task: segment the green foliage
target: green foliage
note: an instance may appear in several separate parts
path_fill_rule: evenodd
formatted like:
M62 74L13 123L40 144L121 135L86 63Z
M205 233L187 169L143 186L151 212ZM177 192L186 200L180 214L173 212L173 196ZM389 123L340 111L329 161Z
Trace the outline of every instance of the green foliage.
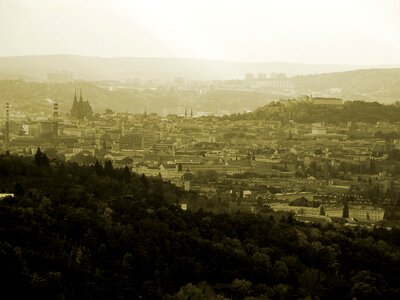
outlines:
M113 168L112 163L110 160L106 160L104 167L104 172L106 176L111 177L113 176L114 172Z
M388 153L388 159L393 160L400 161L400 150L398 149L391 149Z
M46 154L41 151L40 147L39 147L34 157L35 163L39 166L44 167L48 167L49 165L49 160Z
M200 200L196 194L186 192L157 178L142 176L130 172L128 168L122 170L109 168L107 175L99 162L90 167L55 161L46 168L37 164L36 159L0 155L0 190L15 191L16 197L0 201L0 281L2 285L2 295L10 295L15 299L33 298L50 299L184 299L297 299L312 298L344 299L354 297L358 299L400 298L399 285L400 231L381 228L368 231L356 228L325 226L298 223L290 216L277 223L272 215L236 214L214 214L202 211L182 211L176 203Z
M325 216L326 215L324 206L320 206L320 215Z
M122 176L123 180L127 183L131 182L131 173L128 167L126 166L125 166L122 172Z
M349 218L349 205L348 201L345 200L343 210L343 218Z
M98 162L100 161L96 160L94 166L94 170L97 175L100 176L104 175L104 171L103 166Z
M379 121L396 122L400 122L400 106L396 105L386 105L376 102L352 101L345 102L341 107L332 107L328 105L315 105L310 102L300 101L293 101L286 106L273 102L250 113L246 113L239 116L235 115L226 118L237 120L241 119L250 120L252 119L281 121L290 119L300 123L310 123L323 122L336 124L350 122L358 122L375 123ZM376 136L380 138L389 139L393 139L399 136L396 132L385 134L377 132Z

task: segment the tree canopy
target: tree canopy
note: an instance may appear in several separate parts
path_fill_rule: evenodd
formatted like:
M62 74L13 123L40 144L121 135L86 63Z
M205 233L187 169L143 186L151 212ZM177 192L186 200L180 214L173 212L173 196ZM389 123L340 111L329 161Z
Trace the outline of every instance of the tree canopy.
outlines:
M359 299L400 298L400 279L397 275L400 270L400 231L375 228L370 232L365 229L316 225L298 223L292 216L274 214L262 215L239 213L231 215L197 211L182 211L178 204L188 200L199 201L199 196L192 192L186 192L156 177L139 176L128 169L109 168L108 174L103 173L104 167L98 162L91 166L80 166L76 164L53 161L44 169L35 159L5 155L0 157L0 190L15 192L15 197L0 199L0 279L3 295L10 295L14 298L69 299L225 299L297 299L312 298L341 299L355 297Z

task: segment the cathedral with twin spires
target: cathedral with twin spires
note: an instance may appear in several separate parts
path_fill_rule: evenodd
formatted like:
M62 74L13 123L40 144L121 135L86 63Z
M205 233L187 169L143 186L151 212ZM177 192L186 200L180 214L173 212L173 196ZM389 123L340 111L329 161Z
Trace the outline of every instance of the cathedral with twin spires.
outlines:
M71 116L74 118L81 119L79 120L87 119L91 119L93 115L93 112L91 107L88 101L83 101L82 94L82 88L80 91L80 96L79 101L77 100L76 91L75 89L75 94L73 103L71 111Z

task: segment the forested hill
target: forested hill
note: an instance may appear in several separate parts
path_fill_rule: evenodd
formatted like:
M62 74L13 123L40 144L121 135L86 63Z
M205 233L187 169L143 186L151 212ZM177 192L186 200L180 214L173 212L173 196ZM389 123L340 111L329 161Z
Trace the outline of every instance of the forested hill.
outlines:
M294 100L286 102L273 102L260 108L253 112L241 114L234 114L227 117L235 120L239 119L250 120L254 119L263 120L261 119L282 121L283 120L293 120L297 122L304 123L326 122L333 123L341 123L350 121L357 122L375 123L379 121L396 122L400 122L400 105L397 103L391 105L387 105L376 102L352 101L346 101L342 106L320 105L316 105L309 101Z
M395 101L400 101L400 68L384 69L376 69L355 70L344 72L338 72L322 74L317 74L301 76L296 76L289 79L297 94L307 95L317 91L323 94L330 94L333 88L336 92L338 97L348 100L361 100L376 101L384 103L392 103Z
M160 180L137 176L126 169L114 171L110 163L86 167L58 162L50 162L44 154L38 153L34 159L0 155L0 191L15 193L15 197L0 199L0 284L3 299L245 299L312 299L400 299L400 230L375 229L371 231L355 228L297 224L291 216L278 216L272 213L260 215L248 214L218 215L201 211L182 211L175 203L185 197L196 197Z

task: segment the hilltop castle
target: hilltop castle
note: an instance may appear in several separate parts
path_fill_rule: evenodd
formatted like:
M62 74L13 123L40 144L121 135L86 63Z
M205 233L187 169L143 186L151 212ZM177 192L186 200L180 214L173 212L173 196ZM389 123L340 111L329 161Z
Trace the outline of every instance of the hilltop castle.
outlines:
M92 108L91 107L88 101L83 101L82 94L82 88L80 91L80 96L79 101L77 100L76 91L75 89L75 94L73 103L71 111L71 116L75 118L83 120L84 118L88 119L92 118L93 114Z

